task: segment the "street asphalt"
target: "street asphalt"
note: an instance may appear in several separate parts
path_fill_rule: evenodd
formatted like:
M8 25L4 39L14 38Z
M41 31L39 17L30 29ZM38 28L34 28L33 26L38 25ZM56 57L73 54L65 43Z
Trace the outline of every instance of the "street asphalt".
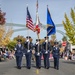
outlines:
M41 69L36 69L35 64L34 60L33 62L32 60L32 65L31 69L27 69L26 66L26 62L24 57L23 56L22 67L21 69L17 69L16 66L16 60L15 59L9 60L2 62L0 62L0 75L75 75L75 60L71 61L73 60L68 60L60 59L60 65L59 70L54 69L53 64L53 59L50 59L50 68L49 69L45 69L43 63L43 59L42 61L42 65Z

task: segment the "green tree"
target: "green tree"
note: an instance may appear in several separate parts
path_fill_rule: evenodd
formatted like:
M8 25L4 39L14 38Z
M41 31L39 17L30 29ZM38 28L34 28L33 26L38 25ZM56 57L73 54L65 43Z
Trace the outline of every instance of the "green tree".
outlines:
M21 39L23 44L26 40L27 39L23 36L18 35L18 36L13 39L13 40L18 41L16 40ZM30 42L31 41L34 39L30 38Z
M54 33L52 36L51 34L51 38L50 42L52 46L53 46L56 39L56 35Z
M16 46L16 41L10 41L7 46L9 50L14 50L15 44Z
M25 40L26 42L26 38L25 38L22 36L18 35L18 36L13 39L13 40L17 41L18 39L22 40L22 44Z
M54 34L52 35L51 36L51 40L55 41L56 39L56 35Z
M65 36L63 36L62 41L67 41L67 37Z
M65 12L65 21L63 21L64 28L66 32L67 37L68 35L69 41L73 42L71 43L75 45L75 12L71 7L71 13L70 13L72 21L68 18L67 14Z

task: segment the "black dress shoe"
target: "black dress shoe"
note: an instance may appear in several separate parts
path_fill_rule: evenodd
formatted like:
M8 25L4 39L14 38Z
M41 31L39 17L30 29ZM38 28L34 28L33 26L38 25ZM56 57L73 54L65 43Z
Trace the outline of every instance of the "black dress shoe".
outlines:
M49 69L49 67L45 68L48 69Z
M43 67L46 68L46 66Z
M27 69L30 69L32 67L27 67Z
M59 70L59 68L56 69Z
M19 69L19 66L17 66L17 69Z
M56 69L56 67L53 68Z
M21 69L20 65L19 67L18 65L18 69Z
M37 67L40 69L41 69L41 67Z
M21 69L21 67L18 68Z

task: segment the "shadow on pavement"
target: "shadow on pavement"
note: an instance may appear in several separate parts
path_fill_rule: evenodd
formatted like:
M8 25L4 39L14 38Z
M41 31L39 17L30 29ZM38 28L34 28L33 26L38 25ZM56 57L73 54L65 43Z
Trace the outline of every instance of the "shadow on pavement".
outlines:
M75 64L75 61L63 61L63 63L71 64Z

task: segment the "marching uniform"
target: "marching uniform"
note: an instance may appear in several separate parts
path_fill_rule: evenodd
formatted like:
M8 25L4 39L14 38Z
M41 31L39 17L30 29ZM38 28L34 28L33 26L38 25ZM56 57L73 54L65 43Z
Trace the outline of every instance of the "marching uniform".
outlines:
M18 40L18 43L15 47L15 52L16 60L17 68L20 69L21 69L21 65L23 53L23 49L24 49L23 45L21 44L21 40Z
M40 39L36 39L36 42L34 46L35 48L35 56L36 64L36 68L40 69L41 67L41 62L42 50L42 45L39 43Z
M28 36L26 37L27 39L25 43L24 42L25 51L26 61L26 65L29 70L31 67L31 62L32 52L33 44L34 43L30 42L30 38L32 37Z
M43 47L43 51L44 63L44 67L47 69L49 69L50 65L49 59L50 55L51 45L50 47L50 42L48 42L49 37L45 37L45 42L43 42L42 47Z
M53 52L54 64L54 68L58 70L59 68L59 62L60 50L58 46L58 42L56 42L54 43Z

